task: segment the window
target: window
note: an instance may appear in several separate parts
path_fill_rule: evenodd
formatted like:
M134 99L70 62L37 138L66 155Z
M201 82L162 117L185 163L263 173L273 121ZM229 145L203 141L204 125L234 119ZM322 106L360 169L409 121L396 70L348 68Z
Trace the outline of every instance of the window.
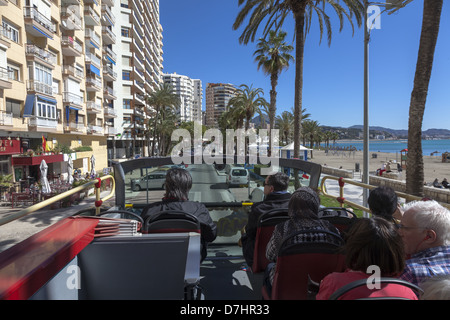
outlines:
M51 69L37 63L35 65L35 69L34 80L39 81L37 82L43 83L49 86L51 86L53 85L52 80L52 71Z
M13 115L13 117L20 117L21 113L21 101L10 99L6 98L6 113L12 113Z
M130 80L130 71L122 71L122 79L125 80Z
M3 35L7 38L17 43L19 43L19 29L15 27L10 23L7 22L3 20L2 23L3 29Z
M123 99L123 109L131 109L131 100L129 99Z
M130 37L129 34L129 30L130 32L129 28L123 28L125 27L121 28L121 35L124 37Z
M37 100L37 116L42 118L53 119L57 119L57 114L56 105L50 103L39 98Z
M20 81L21 79L20 73L21 75L20 69L21 69L19 65L9 62L8 62L7 66L8 74L8 78L11 80Z

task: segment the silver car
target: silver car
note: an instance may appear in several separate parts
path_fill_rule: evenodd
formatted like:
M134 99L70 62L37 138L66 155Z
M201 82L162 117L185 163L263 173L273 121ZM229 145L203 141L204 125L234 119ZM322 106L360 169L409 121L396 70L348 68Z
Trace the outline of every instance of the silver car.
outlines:
M131 189L134 191L139 191L145 189L165 189L166 171L156 171L148 174L147 175L140 178L134 179L131 180Z

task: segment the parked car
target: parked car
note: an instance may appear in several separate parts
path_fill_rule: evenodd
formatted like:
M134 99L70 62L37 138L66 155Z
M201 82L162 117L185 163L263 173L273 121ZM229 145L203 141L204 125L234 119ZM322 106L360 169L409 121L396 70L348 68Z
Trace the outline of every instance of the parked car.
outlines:
M131 182L131 189L134 191L139 191L145 189L164 189L165 187L166 173L168 172L164 171L156 171L148 174L142 177L136 179L132 179Z
M233 167L231 168L230 168L229 172L226 177L226 182L229 186L236 185L246 185L248 184L249 174L248 170L244 168L240 167Z

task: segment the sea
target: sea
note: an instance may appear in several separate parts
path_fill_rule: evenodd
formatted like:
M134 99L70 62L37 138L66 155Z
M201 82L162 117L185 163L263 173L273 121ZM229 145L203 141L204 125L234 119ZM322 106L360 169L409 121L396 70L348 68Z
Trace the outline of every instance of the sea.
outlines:
M407 144L407 140L369 140L369 152L383 152L396 153L400 154L400 151L408 148ZM429 156L432 155L438 156L446 152L450 152L450 139L443 139L439 140L422 140L422 149L423 155ZM350 148L354 147L358 150L363 150L363 140L341 140L334 143L330 142L330 146L343 147L350 147ZM326 145L322 143L322 148Z

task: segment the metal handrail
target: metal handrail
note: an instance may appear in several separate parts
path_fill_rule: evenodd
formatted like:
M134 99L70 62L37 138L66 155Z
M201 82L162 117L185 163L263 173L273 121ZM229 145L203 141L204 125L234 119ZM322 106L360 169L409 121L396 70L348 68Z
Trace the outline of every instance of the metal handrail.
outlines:
M362 210L366 212L370 212L369 208L348 200L344 196L344 186L346 183L368 189L370 190L376 188L377 186L366 184L352 180L334 176L324 176L321 181L320 188L321 191L324 196L331 198L339 202L342 208L345 203L352 207L358 209ZM335 196L327 193L325 185L325 182L327 179L336 180L339 182L339 196ZM404 198L407 201L422 200L422 197L414 196L403 192L395 191L398 197ZM441 205L449 209L450 209L450 204L440 202Z
M101 177L100 177L65 192L57 195L41 202L31 206L25 209L0 219L0 226L9 223L25 216L36 211L76 193L93 186L95 187L95 191L96 199L95 203L96 211L96 215L100 213L100 208L104 201L108 200L115 195L115 178L111 175L106 175ZM100 197L100 193L101 181L105 180L110 178L112 181L111 193L102 199Z

